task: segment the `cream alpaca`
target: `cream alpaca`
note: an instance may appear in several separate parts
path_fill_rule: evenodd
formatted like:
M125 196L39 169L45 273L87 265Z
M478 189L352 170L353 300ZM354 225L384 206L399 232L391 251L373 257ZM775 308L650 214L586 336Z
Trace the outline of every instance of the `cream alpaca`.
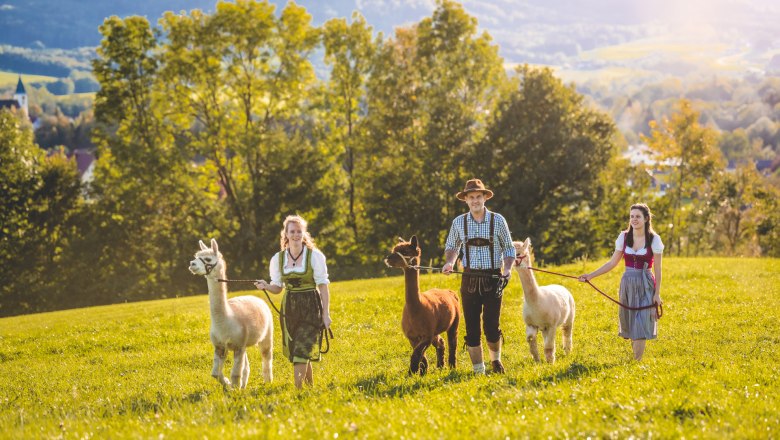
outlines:
M218 249L217 240L211 239L211 249L199 240L201 250L195 254L195 259L191 261L189 269L194 275L205 275L208 285L211 321L210 330L210 339L215 349L214 353L212 376L225 387L231 386L245 388L249 379L250 368L246 350L250 346L259 345L262 358L264 382L272 382L273 336L272 314L267 304L255 296L243 296L227 299L227 288L225 283L221 283L217 280L226 278L226 264ZM234 363L229 381L222 373L227 351L234 351Z
M564 351L568 354L572 348L572 336L575 313L575 303L571 294L564 286L556 285L538 286L532 271L527 267L532 266L532 259L530 237L523 242L513 242L519 264L516 268L521 281L524 293L523 318L526 325L526 337L529 344L530 351L535 361L540 361L537 345L537 333L541 330L543 335L545 356L548 363L555 362L555 333L558 326L562 327Z

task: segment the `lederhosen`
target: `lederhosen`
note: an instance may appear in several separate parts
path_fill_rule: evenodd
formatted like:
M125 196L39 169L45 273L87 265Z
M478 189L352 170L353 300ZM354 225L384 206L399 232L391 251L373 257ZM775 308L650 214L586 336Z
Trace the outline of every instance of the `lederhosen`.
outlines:
M292 363L302 363L321 360L321 354L318 345L322 327L322 304L320 295L316 288L313 269L311 263L312 249L306 249L307 254L304 260L304 273L294 272L284 273L284 251L278 252L279 265L282 281L285 286L285 292L282 300L280 318L282 333L283 353Z
M460 289L466 327L465 341L467 346L474 347L481 345L480 317L482 318L483 328L488 342L498 342L501 337L500 322L500 315L502 300L502 296L498 286L498 277L493 278L489 276L501 274L500 268L494 268L495 263L494 234L495 215L487 210L485 214L490 216L489 237L469 237L468 230L468 219L469 213L464 214L463 221L464 244L465 248L463 257L464 271ZM472 269L470 261L470 247L483 247L489 245L491 269Z

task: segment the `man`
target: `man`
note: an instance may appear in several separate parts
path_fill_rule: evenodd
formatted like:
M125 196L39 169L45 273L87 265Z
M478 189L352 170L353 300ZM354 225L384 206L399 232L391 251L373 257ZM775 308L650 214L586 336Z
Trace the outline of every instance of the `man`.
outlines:
M469 212L454 219L445 245L445 262L441 273L451 274L461 246L465 247L462 260L464 268L460 291L466 326L466 343L475 374L485 374L485 367L481 342L480 319L484 322L483 326L488 345L493 373L505 373L501 358L502 333L499 324L503 289L511 274L511 270L515 257L515 251L506 221L500 214L488 211L484 203L493 197L493 192L485 187L480 179L471 179L466 184L464 190L456 194L457 198L465 202L469 208Z

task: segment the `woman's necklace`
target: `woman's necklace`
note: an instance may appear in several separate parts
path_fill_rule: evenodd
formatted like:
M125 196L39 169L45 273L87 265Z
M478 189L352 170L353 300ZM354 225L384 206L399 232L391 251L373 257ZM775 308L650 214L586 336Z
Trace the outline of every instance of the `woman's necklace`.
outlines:
M303 253L304 249L302 246L300 253L295 257L293 257L289 247L288 247L287 251L290 259L292 260L292 266L295 266L297 262L301 257Z

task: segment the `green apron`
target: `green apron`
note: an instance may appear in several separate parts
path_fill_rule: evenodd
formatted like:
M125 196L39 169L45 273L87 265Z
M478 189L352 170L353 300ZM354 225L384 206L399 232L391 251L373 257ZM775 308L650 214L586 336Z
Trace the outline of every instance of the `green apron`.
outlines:
M303 273L294 272L284 273L284 251L278 252L279 268L285 288L285 292L282 300L280 320L282 332L283 353L292 363L304 363L321 360L321 354L318 345L322 327L322 305L320 296L317 290L311 263L312 249L307 248Z

